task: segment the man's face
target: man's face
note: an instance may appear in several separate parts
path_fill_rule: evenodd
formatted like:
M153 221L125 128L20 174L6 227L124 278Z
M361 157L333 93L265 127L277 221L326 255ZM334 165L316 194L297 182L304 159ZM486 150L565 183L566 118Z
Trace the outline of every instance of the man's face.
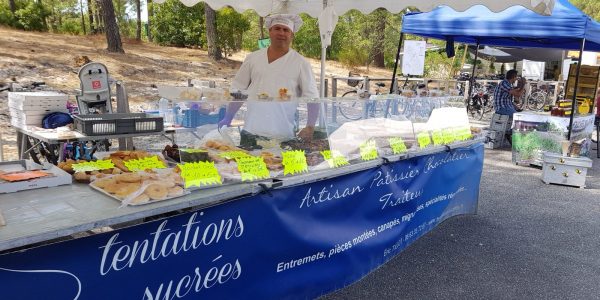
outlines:
M277 24L272 26L269 30L269 34L271 41L272 45L288 47L290 46L293 38L293 33L291 29L286 26Z

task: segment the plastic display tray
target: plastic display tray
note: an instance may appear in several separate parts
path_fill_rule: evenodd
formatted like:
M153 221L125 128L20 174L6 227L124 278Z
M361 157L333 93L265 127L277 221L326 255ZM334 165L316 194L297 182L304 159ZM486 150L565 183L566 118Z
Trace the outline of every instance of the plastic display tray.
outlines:
M162 132L164 126L162 117L157 117L142 113L117 113L113 114L100 114L74 115L74 126L77 131L89 136L97 135L120 134L143 133Z

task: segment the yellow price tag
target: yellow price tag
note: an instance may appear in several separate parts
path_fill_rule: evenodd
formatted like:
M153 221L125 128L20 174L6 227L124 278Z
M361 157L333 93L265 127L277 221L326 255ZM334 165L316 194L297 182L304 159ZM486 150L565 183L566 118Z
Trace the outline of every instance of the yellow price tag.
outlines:
M431 143L431 139L428 132L426 131L424 132L422 132L417 135L417 140L420 148L422 149L430 145Z
M270 175L269 171L262 157L246 156L236 158L236 162L239 170L241 174L242 181L250 181L262 179L269 179Z
M74 171L77 172L93 171L98 170L111 169L115 167L111 160L98 160L96 161L85 162L74 164L72 166Z
M325 150L320 152L324 158L328 163L330 167L330 168L334 168L346 165L349 165L349 163L345 157L338 151L334 150L335 151Z
M368 140L368 141L361 143L359 147L360 147L360 153L362 160L367 161L372 160L377 158L378 156L376 145L376 142L373 140Z
M398 137L393 137L395 138L389 138L388 140L392 149L394 155L395 154L400 154L406 152L407 152L407 148L402 138Z
M288 151L282 152L283 163L284 169L284 175L300 173L308 171L308 167L304 151L298 150Z
M230 160L235 159L242 157L246 157L251 156L246 153L242 151L226 151L228 152L224 152L217 154L221 157Z
M433 139L433 144L436 145L442 145L444 141L443 139L443 135L441 130L434 130L436 131L432 131L431 136L432 141Z
M181 176L184 180L186 189L192 186L213 185L218 185L222 184L222 179L217 170L213 162L190 162L192 163L178 164L178 166L181 170Z
M443 129L442 132L443 143L447 145L452 143L456 140L454 132L452 129Z
M158 156L154 155L154 156L147 157L125 161L124 162L125 166L130 170L128 171L137 171L149 169L155 169L153 168L159 169L166 168L165 164L160 160L159 161Z

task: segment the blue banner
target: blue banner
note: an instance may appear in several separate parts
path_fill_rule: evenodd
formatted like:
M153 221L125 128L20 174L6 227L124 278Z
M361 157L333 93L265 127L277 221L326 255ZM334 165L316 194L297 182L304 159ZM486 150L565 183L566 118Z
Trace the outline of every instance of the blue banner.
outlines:
M483 161L483 146L478 144L472 147L413 158L371 169L318 182L278 190L229 202L216 206L131 227L0 256L0 279L3 299L227 299L258 299L313 298L351 284L390 259L411 243L450 216L476 212Z

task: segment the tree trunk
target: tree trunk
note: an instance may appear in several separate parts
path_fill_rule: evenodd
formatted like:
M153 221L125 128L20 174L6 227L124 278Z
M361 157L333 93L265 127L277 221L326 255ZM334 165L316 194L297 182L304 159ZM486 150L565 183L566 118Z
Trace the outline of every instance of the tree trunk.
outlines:
M104 13L103 14L102 0L96 0L96 10L95 14L96 16L97 24L96 29L97 27L97 32L104 32L104 20L102 17Z
M80 4L81 22L82 26L83 34L86 35L86 31L85 18L83 10L83 2L84 1L80 0Z
M9 0L9 4L10 10L12 13L14 15L16 11L16 5L15 0Z
M385 29L386 21L386 11L383 9L378 9L375 11L376 21L376 26L374 34L373 47L373 62L376 67L381 67L381 68L385 67L384 52Z
M137 41L141 41L141 26L142 28L141 19L141 2L140 0L136 0L135 2L136 4L137 22L136 35L136 39Z
M148 41L152 42L153 40L152 33L151 28L152 30L151 24L151 20L154 14L153 9L153 5L152 0L147 0L147 14L148 12L147 21L147 26L148 30L147 31Z
M107 41L107 49L109 52L124 53L120 36L118 24L117 25L114 8L112 0L101 0L105 30Z
M208 49L208 56L214 60L218 60L222 58L221 50L217 44L216 19L216 12L205 3L205 18L206 30Z
M264 39L264 18L259 16L259 20L260 34L260 39Z
M93 0L87 0L87 8L89 21L90 27L90 33L94 34L95 32L96 34L96 29L94 26L94 13L92 7L92 6L94 2Z

